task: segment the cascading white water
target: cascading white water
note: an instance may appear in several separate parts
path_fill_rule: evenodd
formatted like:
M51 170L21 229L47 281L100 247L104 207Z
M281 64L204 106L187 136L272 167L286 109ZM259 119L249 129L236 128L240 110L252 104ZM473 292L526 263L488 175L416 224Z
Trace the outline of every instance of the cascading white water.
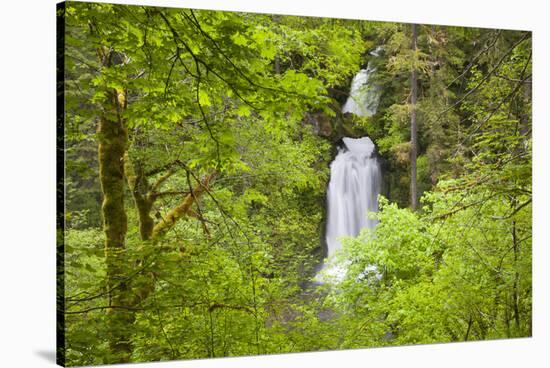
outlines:
M381 174L380 165L375 155L375 147L372 141L367 137L357 139L349 138L343 138L344 147L340 148L338 154L330 166L331 174L327 196L328 204L328 216L326 232L326 238L329 258L342 246L338 238L344 236L357 236L363 228L373 228L378 221L368 218L367 213L378 211L378 197L381 185Z
M352 82L350 95L342 109L342 113L351 113L360 116L365 116L369 117L374 115L377 110L380 98L380 91L379 86L369 82L372 75L376 70L371 61L369 61L366 69L361 69L355 76ZM373 57L377 57L382 48L378 47L370 53Z
M343 146L339 148L338 153L330 166L331 175L327 195L327 214L326 239L329 263L324 265L322 272L317 275L316 280L320 282L340 282L345 277L347 262L341 262L337 265L329 264L334 255L342 246L340 239L345 236L357 236L362 229L371 229L376 226L377 220L368 217L368 213L378 211L378 198L381 188L381 171L380 164L375 154L375 145L369 137L355 138L343 138ZM372 271L377 272L375 268L371 267L364 271Z

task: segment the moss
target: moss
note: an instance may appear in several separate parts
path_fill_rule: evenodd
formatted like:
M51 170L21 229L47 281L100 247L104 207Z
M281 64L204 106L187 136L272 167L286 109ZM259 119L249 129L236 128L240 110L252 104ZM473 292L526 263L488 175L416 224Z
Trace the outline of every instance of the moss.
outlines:
M168 212L166 216L155 226L153 230L152 239L156 240L163 236L167 231L171 229L178 220L190 213L193 204L204 192L208 190L208 186L215 175L211 174L205 178L201 184L194 188L192 193L188 194L178 205Z
M125 280L127 276L125 246L125 241L127 230L127 217L124 205L124 189L125 185L124 164L124 156L128 142L128 133L123 121L119 118L113 119L117 108L116 96L113 96L111 113L100 118L98 130L99 144L98 154L100 182L103 195L102 211L105 236L105 250L107 270L107 280L109 291L109 306L127 306L131 304L129 286ZM135 317L133 313L110 308L109 313L110 348L113 355L113 361L122 362L129 362L132 349L129 340L128 326L132 324Z
M136 172L127 151L124 156L124 166L125 168L127 181L131 191L136 207L138 211L140 235L142 240L147 240L151 239L154 225L154 221L150 214L154 200L148 195L150 188L147 179L140 169Z

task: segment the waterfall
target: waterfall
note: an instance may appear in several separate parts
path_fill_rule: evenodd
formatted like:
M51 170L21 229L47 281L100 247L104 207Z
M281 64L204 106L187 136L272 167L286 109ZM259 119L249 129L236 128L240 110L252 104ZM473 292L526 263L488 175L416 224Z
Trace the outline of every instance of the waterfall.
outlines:
M375 155L375 147L372 141L367 137L357 139L349 138L343 138L344 146L340 148L338 154L330 166L331 174L327 196L328 204L328 218L326 232L326 238L329 258L342 246L338 238L345 236L357 236L363 228L373 228L376 224L376 220L367 217L367 212L376 212L378 208L378 202L377 198L380 192L381 182L381 172L379 162Z
M360 116L365 116L369 117L374 115L377 110L380 98L380 88L376 85L368 82L376 69L372 65L372 61L369 61L366 69L362 69L357 73L353 79L351 87L350 95L342 109L342 113L351 113ZM382 48L378 47L370 53L374 57L378 56Z
M371 229L376 226L378 220L368 218L367 213L378 211L378 197L381 187L381 171L379 161L375 154L375 146L371 139L366 137L356 139L350 138L343 138L343 143L330 167L331 175L327 195L327 214L326 239L329 260L341 246L340 237L345 236L357 236L363 228ZM337 281L342 279L346 272L345 267L325 266L324 273ZM321 282L326 281L322 274L317 276L316 280Z
M330 180L327 195L327 214L326 237L329 263L336 252L342 247L340 239L344 236L357 236L362 229L371 229L376 226L377 220L367 217L368 212L378 212L378 198L381 188L381 167L375 152L375 145L369 137L364 137L356 139L344 137L342 146L338 148L338 152L330 167ZM375 114L378 107L380 92L378 87L369 85L369 78L375 70L370 61L366 69L360 70L353 80L350 95L342 109L343 113L349 112L361 116L371 116ZM320 282L329 281L341 281L345 276L348 263L342 262L338 265L323 265L323 271L317 275L316 280ZM375 266L368 266L365 272L377 272ZM377 48L370 54L376 57L381 49Z

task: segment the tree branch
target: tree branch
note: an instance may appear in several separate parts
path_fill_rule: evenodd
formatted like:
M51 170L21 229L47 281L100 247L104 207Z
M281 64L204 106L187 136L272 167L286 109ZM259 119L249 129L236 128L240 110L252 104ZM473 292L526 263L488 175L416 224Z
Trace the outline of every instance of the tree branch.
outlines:
M526 39L527 39L531 32L526 32L521 39L514 44L499 60L495 66L482 78L480 82L467 92L457 101L455 103L438 114L436 121L438 121L444 114L460 104L469 96L482 86L498 69L507 57L511 54L514 49Z
M159 223L154 226L152 234L152 238L156 240L165 235L175 224L179 220L187 214L191 207L203 192L207 190L211 182L216 177L216 172L209 175L192 190L178 205L168 212L168 213Z

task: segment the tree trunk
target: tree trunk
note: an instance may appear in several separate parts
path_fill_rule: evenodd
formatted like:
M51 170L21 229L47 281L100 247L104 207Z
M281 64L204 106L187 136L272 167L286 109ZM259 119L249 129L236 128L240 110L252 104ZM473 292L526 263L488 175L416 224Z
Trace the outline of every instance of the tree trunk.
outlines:
M517 237L516 226L516 221L512 221L512 238L513 242L514 262L514 266L515 272L512 290L512 297L513 315L515 323L516 330L515 335L519 334L520 326L519 293L519 282L518 262L519 246ZM515 206L511 207L514 208Z
M135 170L127 151L124 156L124 165L126 178L138 213L140 236L142 240L146 241L151 239L154 225L154 221L151 215L152 207L155 199L150 197L150 193L151 189L147 179L142 169L141 165L137 164L137 168Z
M102 213L104 222L106 267L110 306L129 306L132 302L127 278L128 270L125 249L125 239L127 231L127 217L124 204L124 155L128 142L127 128L119 115L124 106L124 93L110 90L108 99L105 103L105 111L100 119L98 129L99 147L98 151L99 165L99 174L103 196ZM108 309L109 344L112 355L110 362L129 362L132 350L130 341L131 327L135 318L133 312L118 308Z
M417 141L417 128L416 113L417 91L417 73L416 66L413 65L411 76L411 180L410 187L411 209L416 210L418 206L417 189ZM416 53L417 47L417 24L412 24L412 47L413 53Z
M520 124L520 133L527 138L531 138L531 111L530 106L532 98L532 78L528 77L524 83L524 89L523 98L521 102L522 108L522 113L519 118Z

